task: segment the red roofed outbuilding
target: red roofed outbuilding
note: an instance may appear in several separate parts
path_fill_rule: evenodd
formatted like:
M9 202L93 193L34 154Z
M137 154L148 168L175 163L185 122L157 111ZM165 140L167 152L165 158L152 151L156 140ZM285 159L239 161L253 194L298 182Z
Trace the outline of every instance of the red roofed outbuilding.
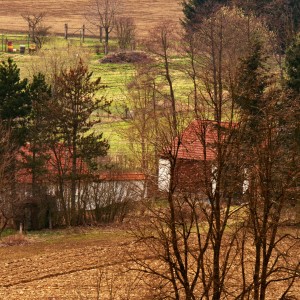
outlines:
M170 149L170 153L166 153L162 155L159 161L159 188L161 191L165 191L169 190L170 178L171 159L176 159L175 178L176 182L175 184L178 190L189 192L200 192L204 185L203 178L203 172L212 172L213 164L216 157L216 145L218 142L219 136L220 130L217 129L218 124L214 121L208 120L193 120L182 133L180 137L177 137L174 141L172 149ZM228 128L231 124L223 121L220 125L223 128Z

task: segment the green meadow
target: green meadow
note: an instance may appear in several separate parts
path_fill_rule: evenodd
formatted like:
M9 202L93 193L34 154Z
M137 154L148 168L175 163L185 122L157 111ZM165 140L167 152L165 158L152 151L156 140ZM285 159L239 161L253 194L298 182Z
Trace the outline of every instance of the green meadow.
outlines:
M13 53L0 52L0 59L5 61L8 57L12 57L20 69L21 77L26 77L30 79L34 73L40 71L47 74L49 67L46 63L55 59L66 67L72 65L72 58L77 59L78 56L82 57L88 64L89 68L93 73L94 78L101 77L101 81L106 89L99 91L98 97L104 97L111 102L110 113L100 112L101 123L95 127L98 131L103 132L103 136L109 141L110 145L109 155L114 156L122 154L130 156L130 150L128 146L128 142L122 133L124 130L129 129L129 123L123 120L125 115L125 108L129 106L127 86L131 81L135 73L135 68L134 64L124 63L101 63L103 46L97 39L86 38L83 44L79 39L74 39L66 40L62 37L51 37L39 53L35 53L31 55L28 53L27 44L25 54L19 54L19 44L14 40L14 47L17 51ZM173 67L172 75L176 96L185 108L189 101L189 94L191 90L191 82L188 80L184 71L187 61L179 57L175 57L172 61ZM112 40L110 44L110 49L117 49L116 41ZM19 35L19 40L23 41L28 37L24 35ZM168 88L164 88L162 92L168 95ZM163 80L161 77L158 82Z

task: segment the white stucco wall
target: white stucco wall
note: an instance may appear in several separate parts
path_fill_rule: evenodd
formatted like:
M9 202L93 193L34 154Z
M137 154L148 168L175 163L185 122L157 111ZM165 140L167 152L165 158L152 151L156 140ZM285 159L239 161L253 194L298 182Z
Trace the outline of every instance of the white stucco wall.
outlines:
M169 191L170 181L170 170L171 164L170 166L170 161L166 159L161 159L159 160L159 164L158 183L158 187L160 191L164 191L165 192Z

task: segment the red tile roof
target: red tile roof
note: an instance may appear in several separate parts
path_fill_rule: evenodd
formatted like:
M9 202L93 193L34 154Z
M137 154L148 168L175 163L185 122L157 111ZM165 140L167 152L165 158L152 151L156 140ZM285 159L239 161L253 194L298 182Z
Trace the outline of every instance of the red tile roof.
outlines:
M107 172L103 173L100 173L99 176L100 179L106 181L139 181L144 180L146 179L146 175L142 173L133 173L129 172L125 173L112 173Z
M49 150L45 153L48 157L48 158L45 164L45 174L39 177L39 181L44 182L50 182L58 176L59 172L65 176L70 175L72 167L72 154L70 150L62 145L58 144L53 151ZM93 175L101 180L106 181L138 181L145 180L146 178L145 174L141 173L131 172L100 172L98 173L93 173ZM17 171L17 178L18 182L23 183L32 183L32 177L31 168L24 167ZM21 163L26 164L26 160L25 157L32 157L32 153L30 150L29 144L28 144L20 149L20 153L17 158ZM88 167L85 162L78 158L78 174L89 174Z
M42 182L46 181L47 182L51 181L55 177L59 174L63 174L66 176L70 175L72 167L72 152L68 148L61 144L57 144L54 150L46 150L43 154L46 158L44 169L44 174L40 175L38 180ZM24 164L23 168L19 169L17 173L17 181L24 183L32 183L32 171L29 167L25 167L27 163L26 158L32 158L33 154L30 148L30 144L28 144L20 148L17 160L22 164ZM87 173L88 168L86 164L80 159L78 159L78 165L77 172L83 174Z
M215 156L215 145L218 139L217 122L208 120L193 120L189 125L183 132L181 136L181 142L178 151L177 158L181 159L200 160L214 160ZM227 128L231 125L227 122L222 122L221 125L222 127ZM178 142L178 137L174 142L175 146Z

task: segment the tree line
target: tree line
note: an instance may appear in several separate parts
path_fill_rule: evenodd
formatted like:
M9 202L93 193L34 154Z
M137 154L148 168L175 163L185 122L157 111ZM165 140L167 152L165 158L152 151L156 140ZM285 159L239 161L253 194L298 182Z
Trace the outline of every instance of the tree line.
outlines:
M131 254L135 264L132 269L140 271L150 288L152 299L269 299L297 299L296 283L299 278L299 261L293 257L299 248L299 52L298 2L289 1L257 1L243 1L232 3L228 1L184 1L183 6L185 15L182 31L169 20L152 30L145 48L156 57L155 63L138 68L133 82L129 85L134 117L130 120L133 151L140 155L141 165L153 174L158 174L159 180L167 181L167 188L146 204L146 218L133 223L132 232L139 246L156 261L142 259L137 255ZM190 80L187 102L182 101L176 88L179 73ZM183 159L180 153L186 153L198 144L201 158ZM158 169L160 157L167 161L168 172L163 174ZM187 140L186 128L193 120L197 121L192 129L193 140ZM275 22L277 12L284 15L287 27ZM284 5L285 10L268 9L274 5ZM162 208L155 203L158 199L164 203Z
M83 202L78 201L79 186L93 176L92 171L97 168L96 158L106 155L109 147L108 141L102 137L102 133L91 130L95 124L99 124L100 120L98 113L102 110L108 111L110 103L105 98L102 92L106 86L101 84L101 79L92 80L92 74L80 58L70 69L62 69L53 78L52 85L48 84L45 75L41 73L35 74L31 80L20 78L20 70L10 57L7 61L2 61L0 68L1 112L1 134L2 138L1 165L2 169L1 206L1 215L4 219L4 223L12 217L17 221L24 216L24 207L20 204L32 203L31 198L43 206L46 213L54 216L54 211L60 210L62 220L50 221L57 224L75 225L83 222L84 214L86 207L79 207ZM61 199L56 203L52 198Z

